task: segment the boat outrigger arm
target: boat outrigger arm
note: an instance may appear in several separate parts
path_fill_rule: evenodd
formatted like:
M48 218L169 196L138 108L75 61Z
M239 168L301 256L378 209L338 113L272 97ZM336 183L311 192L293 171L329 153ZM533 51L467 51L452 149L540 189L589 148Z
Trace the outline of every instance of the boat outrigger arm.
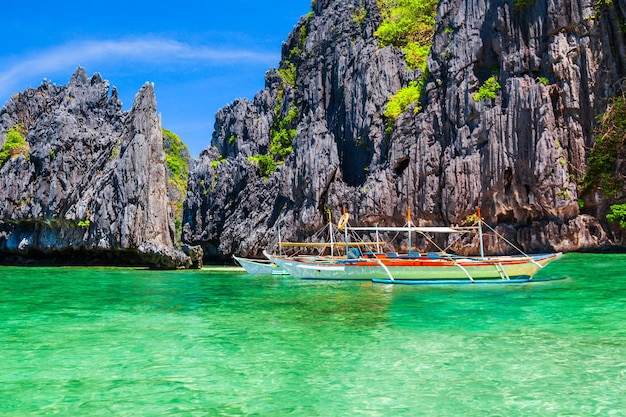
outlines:
M455 260L452 258L448 258L452 260L453 264L459 267L467 276L472 283L474 283L474 280L470 273L468 272L466 268L465 268Z
M384 265L380 259L376 259L377 264L381 266L384 270L390 279L392 283L395 282L394 278L388 268Z

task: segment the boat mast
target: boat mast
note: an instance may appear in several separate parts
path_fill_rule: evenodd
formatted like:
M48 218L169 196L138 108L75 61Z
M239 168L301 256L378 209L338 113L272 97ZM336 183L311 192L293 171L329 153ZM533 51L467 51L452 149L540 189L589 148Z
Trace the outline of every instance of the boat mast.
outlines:
M378 223L376 223L376 249L377 253L380 253L380 240L379 236Z
M334 251L333 232L332 215L329 210L328 216L329 220L329 224L330 244L330 254L332 258L334 255Z
M408 205L407 208L407 216L408 234L408 251L411 252L412 250L412 243L411 224L412 226L411 217L411 212L410 205Z
M345 247L345 252L346 260L348 257L349 244L348 231L348 227L347 223L344 227L344 231ZM345 213L345 208L344 210L344 215Z
M345 243L345 254L346 260L348 257L349 244L348 237L348 228L347 219L344 225L343 220L347 215L347 211L344 205L342 212L342 216L339 222L338 227L340 231L343 224L344 239Z
M481 259L484 259L484 251L483 240L482 225L482 221L481 212L480 208L477 208L478 225L479 245L480 251L480 255Z

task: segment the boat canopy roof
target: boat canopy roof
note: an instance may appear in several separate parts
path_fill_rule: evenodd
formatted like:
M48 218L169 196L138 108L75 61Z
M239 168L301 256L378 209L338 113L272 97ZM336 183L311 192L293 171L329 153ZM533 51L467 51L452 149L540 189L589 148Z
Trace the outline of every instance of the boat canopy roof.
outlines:
M394 227L357 227L347 226L347 230L360 231L365 231L374 232L378 231L383 232L383 231L398 232L409 232L432 233L462 233L473 232L477 230L477 227L416 227L412 226Z
M279 245L283 247L340 247L345 247L347 242L338 241L340 242L279 242ZM350 247L368 246L375 245L383 245L387 243L383 241L377 242L348 242L347 245Z

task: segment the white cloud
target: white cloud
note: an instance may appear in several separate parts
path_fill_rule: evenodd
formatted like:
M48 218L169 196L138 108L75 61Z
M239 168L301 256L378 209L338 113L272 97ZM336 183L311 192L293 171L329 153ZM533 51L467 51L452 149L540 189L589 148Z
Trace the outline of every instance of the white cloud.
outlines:
M168 39L150 39L117 40L95 40L70 43L22 57L12 62L0 63L0 96L7 96L15 91L23 89L27 80L49 78L62 72L73 71L76 67L96 64L117 65L124 66L130 63L177 64L187 65L191 62L204 65L229 65L233 63L275 65L279 58L277 54L239 49L221 49L204 46L195 46Z

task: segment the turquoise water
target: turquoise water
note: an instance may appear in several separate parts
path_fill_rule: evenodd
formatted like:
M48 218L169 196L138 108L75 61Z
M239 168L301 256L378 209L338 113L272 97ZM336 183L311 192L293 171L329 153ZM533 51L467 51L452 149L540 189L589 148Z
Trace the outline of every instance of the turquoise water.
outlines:
M617 416L626 416L626 255L569 254L542 270L537 278L569 277L562 281L504 286L392 286L367 283L304 281L278 276L253 277L231 269L161 272L126 269L86 268L0 268L0 415L125 416Z

